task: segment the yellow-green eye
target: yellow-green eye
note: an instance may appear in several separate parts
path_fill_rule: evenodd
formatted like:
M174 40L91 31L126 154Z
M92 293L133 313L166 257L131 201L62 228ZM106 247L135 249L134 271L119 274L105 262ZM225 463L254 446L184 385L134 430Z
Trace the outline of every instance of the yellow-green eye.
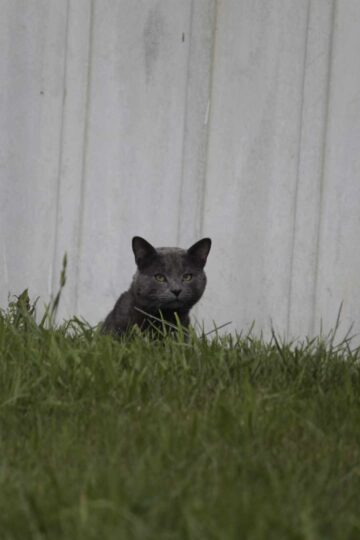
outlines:
M155 276L154 276L157 281L162 283L166 281L166 279L164 275L160 274L155 274Z
M186 281L191 281L193 276L192 275L191 273L185 273L183 276L183 280Z

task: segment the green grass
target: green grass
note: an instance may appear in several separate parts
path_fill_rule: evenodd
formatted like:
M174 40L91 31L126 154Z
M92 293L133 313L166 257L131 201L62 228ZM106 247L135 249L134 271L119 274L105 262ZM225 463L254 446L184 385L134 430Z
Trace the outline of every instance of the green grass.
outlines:
M98 333L76 319L55 329L44 321L35 324L30 306L21 301L0 317L0 540L52 539L161 540L189 539L204 540L274 539L341 540L360 538L360 384L359 350L351 351L346 342L337 347L319 340L299 346L281 344L274 337L269 344L251 337L202 339L192 336L188 342L169 337L157 342L138 335L119 342Z

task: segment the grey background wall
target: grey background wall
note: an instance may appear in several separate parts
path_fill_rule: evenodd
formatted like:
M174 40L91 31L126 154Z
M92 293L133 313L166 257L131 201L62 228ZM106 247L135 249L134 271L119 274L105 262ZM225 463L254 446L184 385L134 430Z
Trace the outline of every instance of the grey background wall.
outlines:
M360 332L360 0L0 0L0 175L0 305L6 305L8 293L18 293L28 286L33 297L40 295L45 302L57 287L64 251L69 257L68 279L63 298L61 317L77 313L94 323L101 319L128 284L135 267L129 243L133 234L142 235L156 245L188 245L205 235L213 238L213 248L208 265L209 288L195 315L207 325L233 320L232 329L248 328L255 319L257 331L269 329L271 320L278 331L288 337L318 333L321 319L324 329L333 326L340 303L344 301L342 323L344 330L355 321L354 331Z

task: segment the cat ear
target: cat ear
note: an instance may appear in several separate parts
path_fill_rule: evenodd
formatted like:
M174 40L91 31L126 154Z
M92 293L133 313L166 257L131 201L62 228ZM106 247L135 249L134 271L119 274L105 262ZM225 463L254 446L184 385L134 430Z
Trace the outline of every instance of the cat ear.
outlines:
M211 238L203 238L197 242L188 249L188 253L196 262L198 264L202 267L204 267L211 247Z
M143 267L148 259L150 259L156 255L156 250L151 244L141 237L135 236L132 240L132 247L135 257L136 264L139 268Z

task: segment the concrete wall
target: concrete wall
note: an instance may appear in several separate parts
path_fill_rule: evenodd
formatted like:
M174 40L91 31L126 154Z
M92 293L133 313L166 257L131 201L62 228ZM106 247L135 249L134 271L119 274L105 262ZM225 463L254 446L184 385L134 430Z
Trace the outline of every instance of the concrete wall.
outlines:
M69 257L68 279L63 298L62 317L77 313L94 322L101 320L127 285L135 268L130 245L132 235L142 235L156 245L188 245L205 235L213 238L213 249L208 264L208 289L195 314L208 325L233 320L232 329L246 329L255 319L257 331L270 329L270 319L278 331L289 337L318 333L321 318L325 329L333 326L340 303L344 301L342 323L344 330L354 321L354 331L360 332L360 58L360 0L0 0L0 175L0 305L5 306L9 292L18 293L28 286L32 296L40 295L44 302L57 287L64 251Z

